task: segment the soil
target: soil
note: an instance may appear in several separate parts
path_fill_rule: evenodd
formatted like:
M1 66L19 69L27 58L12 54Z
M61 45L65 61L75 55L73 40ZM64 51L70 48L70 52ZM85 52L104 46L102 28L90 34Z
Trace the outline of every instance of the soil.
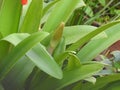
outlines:
M111 54L109 54L113 51L119 50L120 52L120 40L116 42L104 51L103 50L102 54L107 56L109 59L111 56Z

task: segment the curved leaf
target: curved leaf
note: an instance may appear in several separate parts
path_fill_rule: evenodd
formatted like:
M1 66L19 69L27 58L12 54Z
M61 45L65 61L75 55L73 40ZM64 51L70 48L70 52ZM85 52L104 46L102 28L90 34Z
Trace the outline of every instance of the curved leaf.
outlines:
M25 16L20 29L20 32L31 33L38 31L40 22L42 16L43 4L43 0L32 0L32 1L27 11L26 16Z
M59 90L66 86L76 82L84 79L91 76L100 71L103 67L103 65L99 63L94 63L92 64L84 65L74 70L68 71L63 73L63 78L61 80L57 80L50 77L45 79L40 85L35 87L35 90L42 90L40 89L49 90ZM47 88L46 86L47 84Z
M105 86L109 83L119 80L120 80L120 74L114 74L112 75L106 76L97 78L97 79L95 84L90 83L82 84L82 86L81 90L89 90L94 88L94 90L102 90L104 89L100 89Z
M80 59L82 62L90 61L91 60L104 50L114 43L115 42L119 40L120 40L120 24L118 24L111 27L110 25L110 28L106 29L106 31L105 31L107 35L107 38L105 38L94 40L91 41L80 50L77 55Z
M97 29L92 32L89 33L85 36L80 39L69 47L67 50L73 50L77 49L81 47L86 43L90 41L90 39L97 35L98 34L102 32L115 25L119 23L120 23L120 21L114 21L116 22L112 22L100 27L100 28Z
M83 37L89 33L95 30L96 29L98 29L96 27L87 25L79 25L75 26L68 26L64 28L63 32L63 36L65 39L65 43L66 45L74 43L79 40L79 39Z
M12 0L11 2L11 0L0 0L0 5L1 3L1 1L2 1L2 5L0 7L0 33L2 36L3 37L4 37L12 33L18 32L18 29L20 17L22 8L22 6L20 2L22 1L20 0ZM7 55L9 48L9 44L5 42L0 42L0 61L4 59L3 58Z
M73 11L79 3L79 2L82 3L83 3L82 5L81 3L81 7L85 5L84 4L83 1L84 0L75 0L73 3L73 0L60 0L56 5L52 11L49 17L48 18L48 19L43 28L44 31L51 32L55 30L60 24L62 22L66 22L69 17Z
M38 44L35 46L28 52L26 54L35 65L48 74L58 79L61 79L62 77L62 71L55 61L45 49L41 44Z
M4 78L5 76L11 69L20 58L25 55L25 53L29 50L36 44L45 38L48 34L49 33L42 32L38 32L34 34L33 34L21 42L15 47L12 49L12 50L6 57L2 62L1 60L0 67L0 80Z
M22 0L13 0L12 2L9 0L4 0L2 6L1 5L0 16L0 31L3 36L3 37L8 35L12 33L18 32L18 29L20 17L22 8L21 1Z
M44 7L42 16L44 16L55 4L59 1L61 0L53 0L55 1L51 1L50 3L47 3L49 4Z
M24 84L26 80L31 73L35 65L26 57L25 56L20 59L19 60L7 75L3 80L4 81L2 81L5 88L5 90L17 90L19 87L19 90L24 90L23 87L24 89ZM11 82L12 80L12 84Z
M36 45L30 50L26 53L26 56L38 67L45 72L54 77L60 79L62 78L62 72L60 68L51 56L47 51L41 44L38 44ZM18 33L20 34L16 33L18 34L14 34L7 36L9 37L6 37L2 40L5 40L15 45L16 45L22 40L23 40L29 36L29 34L25 33Z

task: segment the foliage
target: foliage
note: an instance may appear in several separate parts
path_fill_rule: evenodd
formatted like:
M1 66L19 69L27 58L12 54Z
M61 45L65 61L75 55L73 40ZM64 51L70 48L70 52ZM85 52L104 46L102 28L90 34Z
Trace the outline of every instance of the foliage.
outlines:
M84 1L86 4L86 6L78 9L76 10L75 11L72 15L68 22L67 21L67 25L72 25L87 24L95 26L99 26L103 24L105 24L110 21L114 21L119 19L120 17L120 9L119 11L120 7L119 8L120 4L119 0L84 0Z
M12 0L12 2L9 0L0 0L0 89L5 90L87 90L92 89L99 90L104 90L109 89L109 86L112 88L119 88L119 84L120 76L117 72L119 72L120 65L119 64L119 52L112 52L113 56L112 58L103 57L100 61L94 60L96 56L104 50L115 42L120 39L120 21L116 20L103 25L99 27L88 25L78 25L81 23L86 24L90 24L94 20L106 9L106 2L103 0L98 0L99 2L92 2L85 0L85 4L83 0L75 0L73 3L73 0L48 0L45 2L42 0L29 0L26 6L21 5L21 0ZM81 22L84 15L81 15L78 20L74 23L75 18L74 14L79 11L84 11L86 15L89 15L90 19L85 22ZM94 16L94 11L89 5L97 3L101 4L100 7L102 6L105 8ZM108 2L107 4L108 6L110 2ZM113 84L113 86L110 85Z

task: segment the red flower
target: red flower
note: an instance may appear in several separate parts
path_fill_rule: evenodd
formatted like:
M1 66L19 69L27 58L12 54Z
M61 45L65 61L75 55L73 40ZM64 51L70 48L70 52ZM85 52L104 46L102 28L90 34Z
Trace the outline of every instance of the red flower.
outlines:
M26 5L28 0L21 0L21 4L24 5Z

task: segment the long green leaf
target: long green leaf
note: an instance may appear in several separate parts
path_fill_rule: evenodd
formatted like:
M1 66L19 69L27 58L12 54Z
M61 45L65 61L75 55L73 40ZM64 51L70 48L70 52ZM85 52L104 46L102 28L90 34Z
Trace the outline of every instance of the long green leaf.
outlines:
M74 70L68 71L63 73L63 78L61 80L57 80L50 77L45 79L40 85L35 87L35 90L42 90L40 89L49 90L59 90L64 87L71 84L84 79L87 77L89 77L100 71L103 67L103 65L101 64L97 64L93 63L93 64L84 65ZM46 86L47 84L47 88Z
M3 37L12 33L18 32L19 20L20 20L21 10L22 9L21 0L11 0L13 1L9 0L4 0L0 11L0 31L3 36Z
M0 11L0 33L2 36L3 37L8 35L12 33L18 32L19 20L20 20L21 10L22 9L21 0L11 0L13 1L9 0L3 0L3 1L1 0L0 1L0 2L2 1L2 3ZM4 59L3 58L7 55L9 47L9 44L5 42L0 42L0 61Z
M114 25L112 28L110 25L110 28L106 29L107 38L103 38L94 40L91 41L80 50L77 55L79 57L82 62L90 61L91 60L95 57L101 52L117 41L120 40L120 24L116 24L118 25Z
M61 0L53 0L55 1L51 1L50 3L47 3L49 4L44 7L42 16L44 16L55 4L59 1Z
M39 27L42 14L43 6L43 0L32 0L32 1L27 11L26 16L25 16L20 29L20 32L31 33L38 31Z
M120 74L113 74L114 75L104 76L104 77L99 77L99 78L98 77L96 82L94 86L92 83L86 83L86 84L83 84L81 90L89 90L94 88L94 90L99 90L100 89L101 90L102 87L106 86L108 83L114 82L114 81L120 80ZM102 90L103 90L103 89Z
M65 39L65 43L66 45L74 43L79 40L79 39L83 37L89 33L95 30L96 29L98 29L96 27L85 25L79 25L75 26L68 26L64 28L63 32L63 36Z
M104 87L99 90L119 90L120 88L120 80L117 81L113 82L112 82L108 84Z
M29 36L31 35L27 33L13 33L15 34L11 34L6 37L2 38L3 41L6 41L14 45L15 46L23 40Z
M69 47L67 50L73 50L77 49L82 46L86 43L90 41L90 39L97 35L98 34L104 31L112 26L116 25L116 24L120 23L120 21L114 21L116 22L112 22L103 26L101 26L101 27L97 29L92 32L89 33L85 36L80 39Z
M75 0L73 3L73 0L60 0L56 5L52 11L49 17L48 18L48 19L43 28L44 31L51 32L57 28L60 24L62 22L66 22L71 14L72 12L76 7L79 3L83 3L81 6L81 7L84 6L83 0Z
M62 77L62 71L55 61L45 49L41 44L38 44L35 46L28 52L26 54L31 60L34 64L35 62L35 65L48 74L56 78L61 79Z
M36 66L26 57L22 57L15 65L12 69L3 80L2 83L3 81L6 90L17 90L19 87L19 90L24 90L23 87L24 89L24 85L26 80L32 71L34 66ZM11 82L12 80L12 84Z
M61 65L62 66L64 61L69 55L74 54L76 53L73 51L65 51L61 53L60 53L56 56L54 57L57 63Z
M59 0L54 0L48 3L44 3L43 14L42 15L41 24L45 23L47 20L50 14L53 9L53 8Z
M35 46L30 50L26 53L26 56L38 67L42 70L50 75L59 79L63 78L62 77L62 72L60 68L59 66L58 68L58 66L54 60L51 56L47 51L44 46L40 45L42 44L38 44ZM12 34L7 37L6 36L3 40L7 41L13 44L14 45L16 45L27 37L29 36L29 34L21 33L17 34L19 33L15 34Z
M26 52L32 48L32 47L43 39L48 35L48 33L42 32L38 32L34 34L33 34L24 40L20 43L14 48L12 50L0 64L0 80L4 78L5 76L11 69L20 58L24 55L25 55Z
M72 71L66 72L64 73L64 77L59 83L61 84L56 88L61 88L67 85L71 84L75 82L86 78L87 77L89 77L100 71L103 67L103 65L101 64L91 64L89 65L84 65L79 68Z

